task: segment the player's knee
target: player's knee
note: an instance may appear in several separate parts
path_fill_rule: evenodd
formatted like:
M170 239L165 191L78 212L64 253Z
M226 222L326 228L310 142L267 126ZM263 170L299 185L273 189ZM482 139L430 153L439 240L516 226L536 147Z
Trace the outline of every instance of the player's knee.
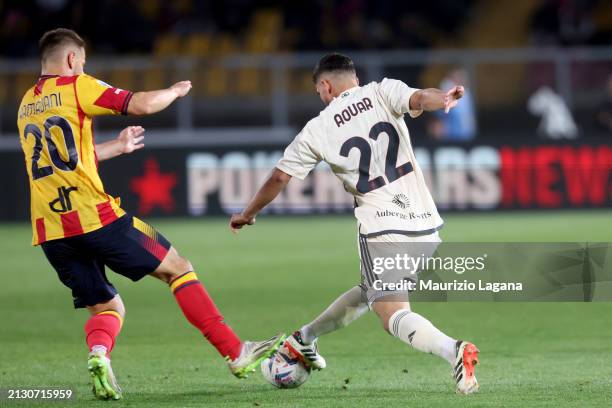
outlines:
M92 316L103 312L112 311L118 313L122 319L125 319L126 310L121 298L118 294L114 298L107 302L101 303L91 306L86 306Z
M389 319L382 317L380 317L383 328L385 331L389 332L390 325L389 324Z
M160 279L169 284L174 280L180 276L185 274L185 273L193 271L193 266L187 259L179 257L174 264L172 268L160 274L162 275L157 277L161 278Z
M185 258L181 258L182 262L181 268L180 269L186 272L193 271L194 271L194 268L192 264L189 260Z
M190 261L184 258L177 254L170 267L167 274L170 281L188 272L193 271L193 266Z
M374 308L373 309L378 317L384 330L387 331L389 330L389 318L387 317L387 313L381 310L376 310L378 309Z
M166 257L160 265L151 275L169 284L173 280L187 272L193 271L193 267L190 261L180 256L174 248L171 249Z
M122 302L120 301L111 308L110 310L117 312L123 320L125 319L126 311L124 306Z
M395 302L379 301L375 301L372 308L379 318L383 327L385 331L389 332L390 326L389 322L392 316L399 310L410 310L410 305L406 302Z
M122 317L120 318L125 319L126 313L125 307L124 307L122 303L121 306L117 308L119 310L114 310Z
M151 274L155 277L159 279L168 284L169 284L174 280L179 277L186 272L188 272L188 270L183 271L185 272L180 273L176 270L169 270L165 271L157 271Z
M167 263L167 268L171 273L179 275L193 270L193 266L187 259L183 257L178 253L174 247L172 247L170 252L164 261L164 263Z

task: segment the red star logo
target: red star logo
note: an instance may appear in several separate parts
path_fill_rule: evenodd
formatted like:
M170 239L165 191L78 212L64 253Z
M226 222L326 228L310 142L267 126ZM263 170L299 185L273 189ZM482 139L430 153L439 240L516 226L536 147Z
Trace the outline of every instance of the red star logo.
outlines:
M172 196L171 191L175 186L177 182L177 177L175 173L169 173L161 174L158 161L152 158L148 158L144 164L144 174L140 177L135 177L131 180L130 185L131 190L139 196L139 213L143 215L149 214L156 206L166 212L172 212L175 207L175 202Z

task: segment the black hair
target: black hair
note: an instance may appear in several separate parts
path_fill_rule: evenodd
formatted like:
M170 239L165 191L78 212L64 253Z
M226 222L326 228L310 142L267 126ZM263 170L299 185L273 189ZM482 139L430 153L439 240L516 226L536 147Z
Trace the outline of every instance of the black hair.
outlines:
M39 42L40 56L43 61L59 47L68 44L72 44L81 47L85 47L85 42L75 31L64 28L56 28L58 29L51 30L44 33Z
M356 73L355 67L353 61L348 56L338 53L329 53L321 58L313 70L313 82L316 84L323 73L334 72Z

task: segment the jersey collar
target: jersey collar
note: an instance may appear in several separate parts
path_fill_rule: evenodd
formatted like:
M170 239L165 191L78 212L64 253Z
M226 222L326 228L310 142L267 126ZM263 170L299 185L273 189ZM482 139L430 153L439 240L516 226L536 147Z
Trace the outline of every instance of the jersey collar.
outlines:
M350 88L342 92L339 96L334 98L331 103L333 103L337 101L337 100L341 100L344 99L353 93L355 90L360 88L360 86L356 86L351 88Z
M58 75L41 75L35 85L34 90L34 94L37 96L41 94L43 86L46 80L51 78L58 77L60 76Z

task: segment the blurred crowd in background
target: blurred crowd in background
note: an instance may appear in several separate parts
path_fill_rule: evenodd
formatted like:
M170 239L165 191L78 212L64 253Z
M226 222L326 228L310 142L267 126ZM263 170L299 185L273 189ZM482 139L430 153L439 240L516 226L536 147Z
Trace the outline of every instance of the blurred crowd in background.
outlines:
M454 0L409 1L401 0L315 0L311 1L235 0L216 1L208 0L99 0L95 1L77 0L0 0L2 26L0 44L3 56L19 57L36 55L36 41L45 30L60 26L73 27L87 39L96 53L140 53L172 51L172 37L186 40L195 34L210 39L210 46L201 45L200 52L224 51L269 52L288 50L429 48L443 46L492 46L560 45L565 46L606 44L612 43L612 6L608 0L520 0L516 1ZM485 31L494 15L487 12L491 6L503 10L505 20L513 22L525 34L511 37ZM479 44L471 44L464 31L469 25L484 32ZM513 7L502 7L506 2Z
M311 62L288 72L284 92L289 94L286 112L278 114L278 105L274 105L274 68L244 66L232 70L218 63L226 55L284 54L307 51L368 51L370 60L355 60L358 69L381 61L380 52L392 50L499 50L540 47L565 50L569 47L610 47L612 43L612 2L608 0L441 0L416 1L394 0L315 0L311 1L195 0L0 0L0 63L12 60L14 68L6 68L0 78L0 134L10 134L14 129L12 108L35 78L37 65L21 68L20 58L37 58L37 39L47 30L62 26L76 29L87 41L88 59L95 62L87 68L113 85L128 89L148 89L165 86L172 80L190 78L194 82L193 101L187 112L193 117L181 125L181 113L172 109L151 119L149 124L155 127L237 127L235 112L241 110L240 126L270 126L270 118L281 118L281 125L299 127L322 107L312 91ZM447 90L455 84L465 84L469 91L460 107L448 115L428 115L419 131L434 140L468 141L483 133L507 133L509 138L526 130L542 129L542 121L560 117L569 126L561 131L562 137L596 133L612 135L612 48L607 48L609 58L565 62L561 68L556 53L547 60L527 59L498 63L483 62L470 66L465 57L433 64L425 60L404 67L379 62L379 69L362 76L363 80L379 80L378 76L392 76L418 87L435 86ZM138 56L147 62L139 65L131 63L107 69L103 57L108 55L118 58ZM181 73L170 62L181 56L200 58L204 61Z

